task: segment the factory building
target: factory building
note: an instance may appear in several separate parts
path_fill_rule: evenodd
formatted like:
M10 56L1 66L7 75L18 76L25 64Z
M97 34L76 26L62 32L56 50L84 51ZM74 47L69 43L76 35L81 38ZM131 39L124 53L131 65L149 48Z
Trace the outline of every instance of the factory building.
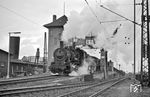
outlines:
M27 73L30 74L28 73L34 74L35 72L34 73L34 68L37 67L42 69L43 67L43 65L41 64L35 64L35 62L26 62L22 60L20 60L18 59L19 55L20 39L20 37L16 36L10 36L10 49L9 47L10 55L10 60L9 73L10 77L13 77L18 75L22 73L23 75L23 73ZM6 77L7 73L8 65L8 52L4 50L0 49L0 78L5 77Z
M41 68L42 70L43 66L44 65L38 64L34 64L34 62L25 62L21 60L16 59L12 59L12 55L13 56L11 53L10 68L9 67L10 74L9 72L10 77L13 77L18 75L22 73L28 72L29 73L34 74L33 70L34 70L35 67ZM5 50L0 49L0 78L5 77L6 77L7 73L7 70L8 66L7 68L8 64L8 52L4 51Z
M68 19L67 18L65 15L57 19L56 15L53 15L53 21L50 23L44 25L44 28L45 26L48 30L49 31L48 35L49 33L48 38L48 65L50 65L53 60L53 54L54 50L60 46L60 42L63 30L64 30L64 26L66 23ZM48 67L47 70L48 72Z
M85 37L85 41L86 45L93 46L95 43L95 36L90 35L92 36L87 36Z
M4 51L5 50L0 49L0 77L6 76L7 72L7 68L8 60L8 52Z
M76 46L82 45L85 46L85 39L81 38L74 37L69 39L68 40L67 46L68 45L72 45L73 43L74 41Z

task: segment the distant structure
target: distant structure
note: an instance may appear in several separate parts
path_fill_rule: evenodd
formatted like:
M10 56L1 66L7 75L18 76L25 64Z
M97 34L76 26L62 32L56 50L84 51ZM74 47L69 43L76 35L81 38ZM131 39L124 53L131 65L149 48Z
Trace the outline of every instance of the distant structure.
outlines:
M8 60L8 52L1 49L0 50L0 78L6 76L7 74ZM12 56L12 55L11 54L11 56Z
M113 69L114 65L114 63L110 60L109 62L108 60L108 65L107 70L110 71L114 71L114 67Z
M47 53L48 55L47 50L47 36L45 31L44 36L44 50L43 63L43 73L47 72L46 71L47 58Z
M29 61L28 60L29 57L24 57L24 60L15 59L11 59L10 62L10 68L9 66L10 73L9 71L10 77L15 77L19 75L23 76L25 75L21 75L26 72L26 73L30 73L30 70L34 70L34 68L38 66L38 68L42 69L43 67L44 66L40 64L36 65L35 66L34 61L35 58L32 59L31 56L30 59L34 60L32 61L33 62ZM6 77L7 73L8 63L8 52L4 50L0 49L0 78L5 77ZM44 58L39 58L41 59L38 61L42 62L40 60L43 59ZM9 55L12 57L12 54ZM32 74L34 74L33 72Z
M85 39L74 37L75 38L70 38L68 41L68 45L72 45L72 44L74 41L76 46L81 45L85 45Z
M38 64L39 63L40 53L39 48L37 48L35 59L35 64Z
M64 25L66 24L67 20L68 20L66 16L64 15L61 17L57 19L56 15L53 15L53 22L46 24L43 26L45 27L49 30L48 43L48 64L49 66L53 60L53 54L54 50L60 46L60 42L63 30L64 30ZM47 72L48 70L48 66L47 67Z
M10 36L10 53L12 54L11 59L18 59L19 55L19 51L20 43L20 37L18 36Z
M92 36L87 36L85 37L85 41L86 45L93 47L95 43L95 36L91 35Z
M24 62L30 62L35 63L36 56L23 56L21 60ZM42 64L43 64L43 57L39 57L39 62L37 63Z
M106 65L108 65L107 61L108 63L107 58L107 51L106 51L103 49L101 49L101 59L100 63L102 67L101 70L102 71L104 72L104 79L107 79L108 75L107 69L109 67Z
M95 43L95 36L91 35L89 36L85 36L85 38L80 38L74 37L69 39L68 41L68 45L72 45L72 44L74 41L76 46L81 45L85 46L86 45L91 47L92 49Z

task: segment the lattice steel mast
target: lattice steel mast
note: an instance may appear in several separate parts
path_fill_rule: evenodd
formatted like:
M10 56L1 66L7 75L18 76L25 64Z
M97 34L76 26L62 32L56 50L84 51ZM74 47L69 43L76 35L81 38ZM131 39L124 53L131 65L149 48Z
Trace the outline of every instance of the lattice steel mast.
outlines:
M149 11L148 4L148 0L142 0L142 15L141 19L142 23L141 28L141 84L145 86L148 86L146 85L150 86L150 49L149 34L149 18L150 20Z

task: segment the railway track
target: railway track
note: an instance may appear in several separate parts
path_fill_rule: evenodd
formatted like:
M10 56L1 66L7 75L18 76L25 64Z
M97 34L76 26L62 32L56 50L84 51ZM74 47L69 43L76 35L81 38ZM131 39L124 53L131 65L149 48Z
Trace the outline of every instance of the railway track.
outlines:
M17 79L13 79L5 81L0 82L0 89L14 88L19 87L25 87L26 85L26 87L30 86L43 85L50 84L54 82L52 81L61 81L62 79L65 80L66 78L66 80L70 79L70 77L64 76L59 77L57 76L52 76L48 75L50 76L43 76L37 77L27 78Z
M114 86L111 84L117 84L117 81L120 82L120 81L125 79L126 78L122 79L121 79L118 81L118 78L115 79L107 81L102 81L104 82L99 81L91 82L85 82L65 84L61 84L58 82L53 83L44 85L40 85L27 87L8 88L9 89L0 89L0 97L6 97L10 96L12 97L17 95L22 96L23 94L23 97L28 97L29 95L29 94L33 96L35 96L34 93L35 95L36 93L36 97L40 97L45 96L46 93L48 96L49 97L97 97L94 95L98 95L99 90L103 90L103 91L108 89L109 88L105 89L105 88L110 86ZM42 94L45 94L41 96L38 96ZM75 92L72 92L73 91Z
M57 83L50 84L46 85L33 86L27 87L22 87L16 88L4 89L0 90L0 97L3 96L13 95L18 94L22 94L34 92L38 92L41 91L39 92L43 91L47 91L45 90L51 91L58 90L56 91L67 89L79 87L86 87L97 83L99 82L87 82L85 83L81 82L83 83L68 84L69 85L64 84L64 85Z
M3 85L14 84L19 83L23 83L35 81L43 80L55 78L57 77L58 79L58 76L45 75L47 76L42 76L30 77L20 78L16 78L5 80L0 80L0 86Z
M103 92L115 85L119 83L120 82L121 82L126 79L128 78L122 78L120 79L115 79L107 81L100 83L95 84L88 87L82 88L78 90L64 94L62 95L57 96L59 97L97 97L98 96Z

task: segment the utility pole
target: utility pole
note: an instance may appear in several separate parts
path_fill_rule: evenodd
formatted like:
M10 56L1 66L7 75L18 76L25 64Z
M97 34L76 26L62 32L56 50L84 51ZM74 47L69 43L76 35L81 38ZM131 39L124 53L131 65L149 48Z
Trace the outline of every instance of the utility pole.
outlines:
M108 75L107 70L107 51L106 51L103 49L101 49L101 63L103 68L104 78L105 79L107 79L108 76L107 73Z
M43 73L47 72L46 71L47 61L47 40L46 31L44 34L44 50L43 63Z
M136 19L136 0L134 0L134 75L135 77L135 73L136 63L136 23L135 25Z
M150 47L149 36L149 21L150 17L149 15L148 0L142 0L142 12L141 23L142 21L141 30L141 82L142 86L149 86L150 88L150 49L149 45Z

